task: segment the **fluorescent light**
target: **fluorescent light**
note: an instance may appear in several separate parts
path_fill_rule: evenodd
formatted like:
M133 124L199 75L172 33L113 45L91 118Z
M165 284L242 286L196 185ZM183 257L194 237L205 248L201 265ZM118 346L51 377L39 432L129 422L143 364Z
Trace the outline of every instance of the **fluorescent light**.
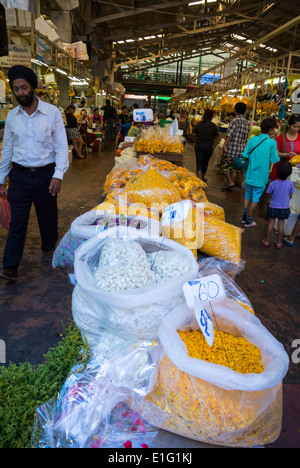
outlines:
M56 71L64 75L68 75L66 74L68 73L58 68L56 68Z
M205 2L205 0L199 0L201 1L197 1L189 3L188 2L188 6L192 6L202 4L206 3ZM206 0L207 3L213 3L217 1L218 0Z
M49 66L48 64L36 59L31 59L31 62L42 66Z
M245 40L246 38L242 36L238 35L236 35L236 34L232 36L235 38L241 40Z
M132 39L128 39L126 40L127 44L129 42L134 42L134 40Z

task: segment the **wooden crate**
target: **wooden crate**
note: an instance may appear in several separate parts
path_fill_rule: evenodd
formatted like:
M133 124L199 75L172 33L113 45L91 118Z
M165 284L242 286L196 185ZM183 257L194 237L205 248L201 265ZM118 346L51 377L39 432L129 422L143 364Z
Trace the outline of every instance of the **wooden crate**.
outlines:
M156 153L149 155L159 159L168 161L178 166L183 166L183 154L177 153ZM138 151L137 154L138 156L142 155L149 154L149 153Z

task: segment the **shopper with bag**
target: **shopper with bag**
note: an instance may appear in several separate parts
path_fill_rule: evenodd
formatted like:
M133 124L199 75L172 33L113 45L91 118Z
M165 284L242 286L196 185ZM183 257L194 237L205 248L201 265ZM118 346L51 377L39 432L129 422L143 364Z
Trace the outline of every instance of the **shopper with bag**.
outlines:
M261 122L261 135L259 135L250 139L242 156L249 161L247 169L245 173L245 192L244 209L241 220L246 228L255 227L257 223L252 220L252 218L256 207L265 189L269 179L269 175L271 164L273 164L280 160L278 155L276 141L272 138L275 134L276 123L273 119L267 118ZM249 212L248 214L248 208L250 200L252 200Z
M0 273L0 277L9 280L16 280L19 267L23 254L31 205L35 204L42 242L41 248L44 254L44 259L49 261L58 239L58 220L57 197L61 189L63 176L69 167L67 139L62 117L60 111L53 105L40 101L34 92L37 87L37 79L35 73L29 68L18 65L10 68L8 76L13 94L20 105L12 110L7 117L2 148L2 157L0 167L0 195L6 192L6 178L10 181L7 196L11 209L11 220L3 260L3 269Z

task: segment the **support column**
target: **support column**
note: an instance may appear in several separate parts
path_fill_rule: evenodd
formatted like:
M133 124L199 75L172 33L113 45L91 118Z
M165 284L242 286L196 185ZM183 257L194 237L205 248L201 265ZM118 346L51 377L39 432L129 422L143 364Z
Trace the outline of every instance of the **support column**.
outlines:
M71 43L72 41L72 20L71 16L70 11L52 11L51 14L51 20L55 25L57 28L57 33L62 41L62 42Z

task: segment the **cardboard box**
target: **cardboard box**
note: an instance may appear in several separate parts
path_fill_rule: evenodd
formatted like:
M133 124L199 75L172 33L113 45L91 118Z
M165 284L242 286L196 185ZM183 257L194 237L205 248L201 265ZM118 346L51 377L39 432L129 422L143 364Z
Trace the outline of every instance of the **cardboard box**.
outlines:
M87 53L87 49L86 44L81 41L73 43L62 43L63 45L64 50L68 52L72 57L78 60L89 60L89 57Z
M6 8L5 10L6 18L6 22L7 26L15 27L19 26L20 27L25 27L32 28L34 25L34 14L28 11L22 10L15 8Z
M35 19L35 29L45 36L52 42L54 42L60 39L59 36L54 29L49 25L47 21L45 21L42 17L38 17L40 18Z

